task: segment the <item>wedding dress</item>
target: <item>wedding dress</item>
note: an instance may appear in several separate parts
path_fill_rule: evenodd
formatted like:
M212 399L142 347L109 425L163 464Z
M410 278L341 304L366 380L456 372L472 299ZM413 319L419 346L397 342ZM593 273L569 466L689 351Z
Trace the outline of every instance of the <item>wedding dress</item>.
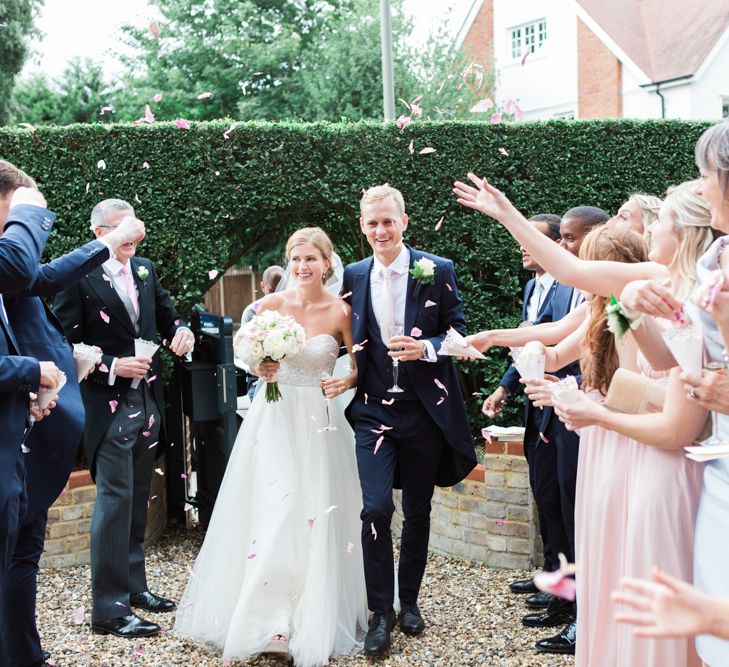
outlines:
M325 401L319 386L320 371L332 372L340 348L336 339L326 333L307 340L302 352L289 360L283 360L277 377L283 398L277 403L266 403L263 390L258 392L237 436L205 539L178 609L174 632L222 651L224 659L243 659L261 652L276 634L288 637L289 651L298 667L314 667L326 664L331 655L351 653L359 649L358 630L366 630L367 609L360 536L361 493L356 468L353 434L340 406L330 405L331 420L338 430L319 432L326 423Z

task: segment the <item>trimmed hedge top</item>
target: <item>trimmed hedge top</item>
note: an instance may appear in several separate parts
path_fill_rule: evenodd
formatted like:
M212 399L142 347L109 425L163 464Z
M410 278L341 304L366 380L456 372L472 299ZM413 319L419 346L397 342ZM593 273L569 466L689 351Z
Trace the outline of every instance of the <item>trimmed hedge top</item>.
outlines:
M138 252L155 260L163 281L184 311L210 287L209 270L222 271L262 241L286 237L296 227L318 225L329 232L344 262L360 259L370 252L358 224L361 189L387 182L403 191L410 222L406 239L417 247L455 260L470 331L512 325L518 321L524 275L516 243L496 222L458 206L451 191L453 180L464 178L469 169L487 177L527 215L563 212L575 205L596 205L614 213L633 191L662 195L668 186L697 177L692 148L708 122L603 120L599 121L562 121L493 125L480 122L415 122L401 132L392 124L298 124L240 123L225 137L229 121L193 124L190 130L179 129L174 123L86 125L28 130L0 129L0 156L16 164L36 178L58 220L46 252L52 258L93 238L87 226L92 207L106 197L130 200L149 232ZM488 363L464 367L470 377L466 390L493 389L505 367L504 355L496 350ZM506 421L515 421L514 411L505 411ZM433 228L443 215L443 225L437 233ZM419 153L428 146L436 152Z

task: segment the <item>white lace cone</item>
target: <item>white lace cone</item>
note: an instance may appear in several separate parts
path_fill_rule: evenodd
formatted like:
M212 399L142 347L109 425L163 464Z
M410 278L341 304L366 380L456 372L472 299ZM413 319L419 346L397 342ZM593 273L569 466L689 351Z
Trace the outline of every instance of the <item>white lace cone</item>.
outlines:
M535 353L534 351L523 348L515 348L511 354L514 360L514 365L522 378L537 379L543 379L545 370L545 358L543 354Z
M566 404L570 404L576 402L579 397L579 388L575 376L568 376L558 381L550 384L549 387L550 391L555 402Z
M98 352L96 347L81 343L77 343L73 345L74 355L79 383L83 380L89 371L95 366L97 362L101 360L101 352Z
M139 356L152 358L160 346L156 343L139 338L135 339L135 356ZM136 378L132 380L131 387L136 389L139 385L142 378Z
M67 382L67 378L66 374L59 370L60 381L59 385L53 389L39 389L38 394L38 403L41 411L47 408L54 396L58 395Z
M672 328L661 332L661 336L680 367L684 372L695 374L701 374L703 363L703 338L700 323L694 323L688 326Z

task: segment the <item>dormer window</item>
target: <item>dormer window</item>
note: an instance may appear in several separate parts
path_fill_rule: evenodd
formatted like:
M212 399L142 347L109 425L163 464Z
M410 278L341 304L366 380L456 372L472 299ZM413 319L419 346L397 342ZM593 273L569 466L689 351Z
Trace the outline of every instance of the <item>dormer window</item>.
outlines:
M547 38L547 30L546 19L539 20L513 27L509 31L511 39L511 51L512 59L521 59L528 51L533 53L543 46Z

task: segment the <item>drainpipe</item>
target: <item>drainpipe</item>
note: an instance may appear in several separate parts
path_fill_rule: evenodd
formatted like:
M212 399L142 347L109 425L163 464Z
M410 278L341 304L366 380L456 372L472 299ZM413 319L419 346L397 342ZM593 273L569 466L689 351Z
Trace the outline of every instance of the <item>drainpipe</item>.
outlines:
M693 74L690 74L677 77L639 85L640 88L646 88L655 86L654 92L661 98L661 118L665 119L666 110L665 97L661 91L661 85L692 79Z

